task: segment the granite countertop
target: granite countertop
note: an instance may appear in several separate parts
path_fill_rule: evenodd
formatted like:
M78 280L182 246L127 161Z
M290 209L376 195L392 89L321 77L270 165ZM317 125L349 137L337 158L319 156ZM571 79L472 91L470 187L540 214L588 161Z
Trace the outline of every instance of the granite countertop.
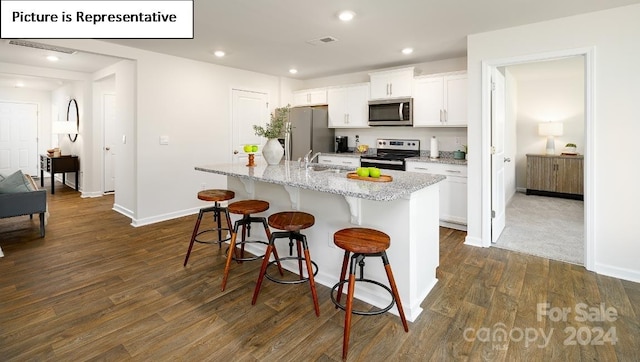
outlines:
M365 199L380 201L390 201L402 198L414 192L432 185L444 180L445 176L429 174L409 173L402 171L382 170L383 174L392 176L393 180L389 182L377 182L353 179L348 179L346 173L354 170L335 167L331 167L330 170L317 171L301 168L297 162L285 161L278 165L269 166L263 160L253 167L248 167L243 164L223 164L196 166L195 170L230 176L293 187ZM340 168L340 172L332 171Z
M418 157L405 158L409 161L435 163L462 165L466 166L468 161L464 159L458 160L453 158L453 152L442 152L441 158L433 159L426 155L422 155ZM375 151L371 153L371 148L368 152L364 153L353 152L351 153L322 153L322 155L331 156L335 156L349 158L359 158L364 155L375 155Z

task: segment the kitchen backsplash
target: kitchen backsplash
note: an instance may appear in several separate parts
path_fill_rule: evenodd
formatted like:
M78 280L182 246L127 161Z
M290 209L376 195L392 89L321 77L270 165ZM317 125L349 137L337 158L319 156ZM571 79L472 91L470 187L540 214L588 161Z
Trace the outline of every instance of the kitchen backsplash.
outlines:
M370 148L377 148L376 141L379 138L416 139L420 140L420 147L421 153L429 151L431 137L435 136L438 141L439 152L451 152L464 149L463 145L467 145L467 128L462 127L450 128L434 128L392 127L371 127L373 128L355 129L335 129L335 136L348 136L348 145L351 149L355 147L356 135L359 135L359 145L365 144L370 146Z

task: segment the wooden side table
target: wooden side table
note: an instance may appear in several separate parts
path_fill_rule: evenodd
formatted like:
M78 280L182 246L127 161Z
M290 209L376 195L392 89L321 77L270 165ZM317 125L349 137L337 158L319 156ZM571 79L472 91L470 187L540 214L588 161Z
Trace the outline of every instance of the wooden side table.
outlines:
M66 172L75 172L75 190L78 191L79 183L79 163L78 156L74 156L66 155L68 156L51 157L47 155L40 155L40 179L41 187L44 187L44 173L45 171L51 174L51 194L55 194L55 190L54 186L55 182L55 173L62 173L63 183L64 185L66 181Z

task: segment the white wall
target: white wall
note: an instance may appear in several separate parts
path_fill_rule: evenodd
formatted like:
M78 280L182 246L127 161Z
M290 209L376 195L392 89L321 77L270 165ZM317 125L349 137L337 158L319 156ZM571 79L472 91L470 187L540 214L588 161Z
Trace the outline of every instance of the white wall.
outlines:
M116 199L123 194L134 199L117 200L125 213L131 213L134 225L141 225L176 217L193 212L203 205L195 196L204 183L207 188L226 187L226 177L194 171L194 166L206 164L227 162L231 161L230 128L231 88L262 91L270 94L270 110L281 104L280 89L292 89L296 82L282 81L277 77L126 47L94 40L52 40L48 43L77 49L130 59L135 62L135 70L131 72L134 78L132 104L135 114L131 124L124 130L128 138L127 146L121 154L129 163L124 171L117 167L116 184ZM169 136L169 145L159 145L159 136ZM128 172L125 183L121 184L123 172ZM121 91L118 87L116 101L119 105ZM116 73L116 85L120 78Z
M637 104L640 97L640 73L637 68L640 63L640 28L637 21L640 17L640 4L619 8L469 36L468 41L469 107L469 142L472 149L481 147L488 126L482 123L482 63L531 55L575 49L594 48L595 75L594 116L593 124L594 134L593 154L589 155L593 166L593 178L586 181L593 189L594 224L589 226L595 241L594 267L597 272L640 282L640 267L638 263L640 251L635 224L639 210L640 190L634 177L623 177L620 172L634 167L637 161L633 152L621 152L621 145L634 145L640 132L640 108ZM490 190L489 176L483 174L483 166L488 164L489 156L486 152L482 154L472 152L469 156L468 242L476 244L482 244L491 226L482 223L483 212L488 211L488 205L483 205L483 200L487 200L485 190Z
M516 159L516 171L517 187L526 189L526 154L544 154L546 150L546 137L538 136L538 123L548 121L557 121L563 123L563 135L555 137L555 146L556 154L560 154L563 150L566 143L575 143L578 147L578 152L584 154L584 79L582 71L579 77L571 76L560 78L556 77L518 80L517 85L517 135L518 143Z

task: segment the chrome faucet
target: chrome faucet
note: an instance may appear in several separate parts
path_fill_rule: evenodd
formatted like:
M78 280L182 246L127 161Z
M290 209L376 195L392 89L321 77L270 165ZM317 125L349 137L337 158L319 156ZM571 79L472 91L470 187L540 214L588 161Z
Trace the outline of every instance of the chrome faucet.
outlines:
M310 158L308 157L312 154L312 150L309 150L306 155L305 155L303 160L304 162L304 167L305 169L308 168L309 164L322 153L320 152L319 152L315 154Z

